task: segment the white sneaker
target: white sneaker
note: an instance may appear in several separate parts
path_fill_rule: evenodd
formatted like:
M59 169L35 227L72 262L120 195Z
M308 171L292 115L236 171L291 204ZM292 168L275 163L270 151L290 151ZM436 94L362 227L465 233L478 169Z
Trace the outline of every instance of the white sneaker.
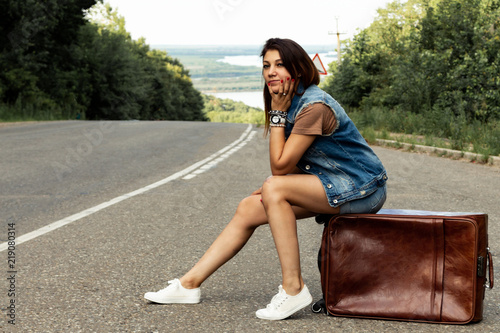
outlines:
M304 284L304 287L300 293L294 296L288 295L280 284L279 289L279 293L272 298L271 303L267 305L266 309L261 309L256 312L256 316L261 319L272 320L281 320L291 316L292 315L312 303L312 297L309 292L307 287Z
M175 303L180 304L195 304L200 302L200 297L201 295L200 288L191 289L187 289L182 286L179 279L175 279L167 282L170 284L165 288L156 292L147 292L144 296L144 298L150 301L155 303L166 304L171 304Z

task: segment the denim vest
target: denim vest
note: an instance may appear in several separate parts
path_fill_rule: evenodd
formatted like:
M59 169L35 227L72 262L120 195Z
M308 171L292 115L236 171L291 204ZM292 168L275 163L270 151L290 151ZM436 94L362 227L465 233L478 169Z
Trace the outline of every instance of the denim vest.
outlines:
M286 139L290 136L297 116L304 109L314 103L321 103L330 107L334 113L336 121L336 127L333 133L317 137L313 143L306 151L297 165L304 173L316 175L323 184L330 206L337 207L348 201L359 199L368 196L385 184L388 177L385 169L378 157L368 145L344 110L337 101L328 94L315 85L311 85L304 91L303 85L299 85L297 92L304 94L295 96L288 111L285 132Z

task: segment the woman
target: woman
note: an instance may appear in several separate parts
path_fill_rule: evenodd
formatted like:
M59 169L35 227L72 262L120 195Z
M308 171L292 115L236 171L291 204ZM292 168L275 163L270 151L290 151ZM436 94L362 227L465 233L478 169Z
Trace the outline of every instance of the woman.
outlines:
M233 218L197 264L181 278L171 281L168 287L157 292L146 293L145 298L156 303L198 303L200 299L200 285L213 273L236 254L246 243L258 226L269 223L280 261L282 273L282 285L267 307L256 312L258 318L272 320L283 320L311 303L312 298L302 278L300 264L296 220L323 214L374 213L382 207L386 197L386 171L378 158L367 144L339 104L317 86L320 80L317 69L304 49L293 41L285 39L269 39L261 52L263 60L263 74L266 84L264 91L265 108L268 115L266 119L266 133L270 132L269 149L272 176L268 178L260 189L241 201Z

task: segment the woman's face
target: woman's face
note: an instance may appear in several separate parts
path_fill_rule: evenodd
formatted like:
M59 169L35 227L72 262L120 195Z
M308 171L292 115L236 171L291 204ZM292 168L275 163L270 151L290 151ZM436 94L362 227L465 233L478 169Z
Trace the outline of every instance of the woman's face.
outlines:
M281 59L279 51L275 50L270 50L265 53L263 60L263 76L267 85L269 85L274 93L278 93L280 84L281 81L285 82L288 78L291 79L291 75L290 74L285 67Z

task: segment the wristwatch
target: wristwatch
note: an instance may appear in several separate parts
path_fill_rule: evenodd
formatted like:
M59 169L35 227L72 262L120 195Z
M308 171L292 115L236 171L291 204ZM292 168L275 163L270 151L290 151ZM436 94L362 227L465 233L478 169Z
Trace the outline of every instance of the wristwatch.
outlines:
M271 124L274 125L278 126L286 123L286 118L282 116L278 115L272 115L270 119Z
M269 111L270 119L270 126L275 127L285 127L286 119L287 112L285 112L277 110L271 110L273 111Z

